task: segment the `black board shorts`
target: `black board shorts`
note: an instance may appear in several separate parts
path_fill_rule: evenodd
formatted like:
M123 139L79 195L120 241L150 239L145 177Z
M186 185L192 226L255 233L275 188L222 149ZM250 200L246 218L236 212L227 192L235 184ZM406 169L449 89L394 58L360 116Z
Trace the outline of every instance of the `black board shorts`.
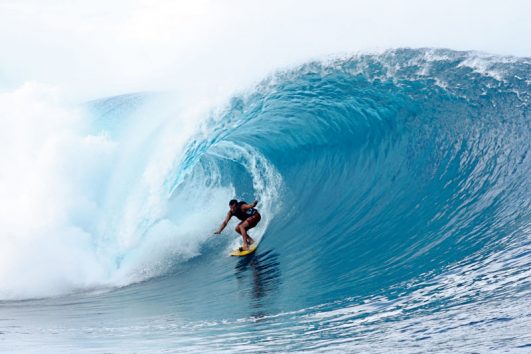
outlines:
M245 220L240 222L239 225L246 221L247 221L249 225L249 229L255 227L261 219L261 215L257 212L255 214Z

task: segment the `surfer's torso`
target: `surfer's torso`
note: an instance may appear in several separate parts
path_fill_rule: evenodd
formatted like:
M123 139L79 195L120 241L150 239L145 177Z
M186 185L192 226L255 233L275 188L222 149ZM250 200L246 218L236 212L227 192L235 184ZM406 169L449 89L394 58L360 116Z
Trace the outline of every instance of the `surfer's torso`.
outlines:
M243 201L239 201L241 202L238 202L237 207L235 212L232 212L232 215L237 217L238 219L243 221L254 215L258 212L255 208L250 208L245 211L242 211L242 205L247 204L247 203Z

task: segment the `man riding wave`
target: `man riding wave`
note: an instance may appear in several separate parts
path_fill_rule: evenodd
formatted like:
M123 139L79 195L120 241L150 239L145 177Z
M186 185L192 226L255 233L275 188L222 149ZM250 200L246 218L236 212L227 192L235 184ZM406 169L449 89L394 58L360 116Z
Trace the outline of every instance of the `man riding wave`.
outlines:
M261 219L261 216L256 208L258 201L255 200L253 203L249 204L243 201L238 201L234 199L229 202L230 211L227 214L225 219L218 230L214 234L220 234L226 226L232 216L236 216L241 221L234 230L242 236L243 240L242 250L248 250L250 244L254 243L254 241L247 233L247 231L255 227Z

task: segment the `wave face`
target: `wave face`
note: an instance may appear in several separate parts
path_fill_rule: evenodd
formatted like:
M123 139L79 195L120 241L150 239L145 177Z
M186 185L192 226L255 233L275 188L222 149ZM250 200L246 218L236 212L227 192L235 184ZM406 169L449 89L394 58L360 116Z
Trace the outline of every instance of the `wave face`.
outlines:
M270 77L248 93L231 99L229 105L193 128L175 126L183 143L177 148L156 129L150 131L128 126L129 112L147 95L131 95L94 102L95 127L122 144L123 152L114 157L116 170L97 199L104 211L92 236L99 259L106 259L102 279L90 287L131 285L108 292L92 292L36 301L30 306L31 314L70 311L68 324L46 323L39 333L43 342L53 345L53 330L73 339L94 339L94 345L121 352L116 335L140 349L184 348L189 351L331 350L383 352L400 348L406 352L437 350L474 351L523 348L529 345L530 270L530 163L531 125L529 105L531 63L528 59L503 58L466 52L405 49L306 64ZM238 261L224 256L238 242L231 223L222 237L210 236L226 214L228 200L236 197L250 201L256 198L264 218L253 234L261 243L255 255ZM3 303L5 311L23 319L28 307ZM139 131L158 139L131 139ZM95 320L107 323L105 328L94 328Z

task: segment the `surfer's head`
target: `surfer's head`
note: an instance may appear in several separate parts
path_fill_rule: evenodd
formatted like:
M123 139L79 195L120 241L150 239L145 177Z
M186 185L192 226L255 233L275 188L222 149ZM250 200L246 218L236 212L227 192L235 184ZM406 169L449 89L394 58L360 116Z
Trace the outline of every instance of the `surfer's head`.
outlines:
M229 205L231 212L235 212L237 207L238 201L236 199L232 199L231 201L230 199Z

